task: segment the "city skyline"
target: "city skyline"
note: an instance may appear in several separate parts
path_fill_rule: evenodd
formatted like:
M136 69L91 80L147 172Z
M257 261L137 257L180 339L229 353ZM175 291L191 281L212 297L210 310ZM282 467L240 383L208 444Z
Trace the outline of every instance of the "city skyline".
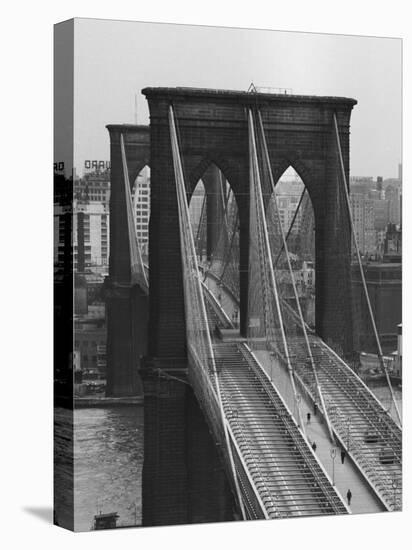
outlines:
M352 113L351 132L351 174L358 176L381 176L385 178L397 177L397 165L402 162L401 153L401 43L400 39L227 28L182 25L75 19L76 46L74 66L74 90L78 99L74 114L75 166L78 173L82 175L85 159L109 159L109 140L105 125L111 123L135 123L135 100L137 96L137 120L139 124L149 124L148 108L141 89L147 86L180 86L247 90L252 81L256 86L291 89L293 94L352 97L358 101ZM386 131L376 131L377 124ZM155 38L159 35L163 36L161 41Z

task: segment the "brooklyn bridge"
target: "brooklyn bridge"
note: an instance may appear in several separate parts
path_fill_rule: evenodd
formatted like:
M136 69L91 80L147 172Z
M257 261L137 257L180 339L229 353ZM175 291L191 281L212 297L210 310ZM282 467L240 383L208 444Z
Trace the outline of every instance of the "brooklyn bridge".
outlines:
M379 340L354 232L349 193L350 118L356 99L185 88L144 88L150 111L150 126L109 124L111 151L110 246L109 276L106 282L108 383L109 396L144 394L143 525L157 525L238 519L276 518L400 510L402 497L402 458L401 419ZM390 407L384 407L349 365L354 350L351 302L351 258L358 263L381 368L390 398ZM136 235L133 202L140 199L134 182L145 165L151 170L149 244L148 261L144 258ZM280 213L278 181L292 167L304 182L297 210L302 212L298 231L293 218L288 227ZM314 315L309 315L308 301L295 268L296 259L310 259L315 266ZM335 478L335 454L347 458L346 478ZM202 189L198 210L194 212L196 190Z

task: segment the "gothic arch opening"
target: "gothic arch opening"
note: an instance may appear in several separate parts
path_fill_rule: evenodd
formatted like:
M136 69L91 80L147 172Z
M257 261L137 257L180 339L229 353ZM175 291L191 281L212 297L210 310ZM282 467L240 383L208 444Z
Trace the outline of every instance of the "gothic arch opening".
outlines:
M289 166L279 179L276 185L278 211L277 215L274 202L275 198L274 193L270 199L267 210L267 223L274 267L281 296L296 310L297 307L285 249L281 235L280 225L285 237L295 285L304 319L309 327L315 328L315 284L316 276L315 253L315 219L313 205L307 189L302 179L293 167Z
M208 167L195 187L191 196L189 207L193 236L199 265L204 275L204 281L236 325L239 320L239 296L240 292L239 273L239 221L238 206L232 188L220 169L213 162Z
M207 239L207 216L206 195L204 185L200 179L191 196L189 209L192 232L199 264L201 265L206 261Z

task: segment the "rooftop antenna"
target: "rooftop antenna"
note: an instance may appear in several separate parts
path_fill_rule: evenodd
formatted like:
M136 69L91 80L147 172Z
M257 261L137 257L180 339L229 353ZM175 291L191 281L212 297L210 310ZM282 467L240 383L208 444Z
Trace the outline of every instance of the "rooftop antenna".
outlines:
M136 126L138 123L137 106L137 94L135 94L135 98L134 111L134 120Z

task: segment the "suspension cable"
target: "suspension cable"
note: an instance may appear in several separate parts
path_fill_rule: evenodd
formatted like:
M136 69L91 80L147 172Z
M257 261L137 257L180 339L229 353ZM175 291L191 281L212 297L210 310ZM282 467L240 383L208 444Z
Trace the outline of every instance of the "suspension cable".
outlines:
M252 110L248 108L249 131L252 161L253 168L256 178L254 189L256 193L258 202L258 215L260 213L262 224L264 241L267 254L269 269L270 282L275 300L286 360L294 397L298 412L299 423L306 438L305 426L302 418L301 411L295 383L294 372L291 362L288 347L284 326L283 317L281 310L277 287L273 266L271 250L265 215L265 210L263 200L259 167L257 157L257 152L254 126Z
M226 445L236 492L243 519L246 519L246 514L239 483L230 442L221 393L219 379L214 356L213 348L207 322L207 317L200 277L197 261L194 261L192 267L194 274L195 283L198 294L203 322L206 328L207 349L211 364L214 376L218 403ZM189 208L187 202L183 171L177 138L173 106L169 105L169 124L173 157L173 161L178 202L179 214L179 220L182 228L183 222L190 219ZM193 237L190 223L187 223L186 231L188 235L190 250L186 251L182 250L182 256L185 251L190 253L195 260L196 256Z
M277 194L274 181L263 123L260 109L257 110L260 132L261 132L263 148L271 186L271 190L274 201L276 215L280 228L280 232L282 240L282 247L285 251L289 273L291 278L293 290L297 306L300 321L302 328L307 349L314 376L318 395L321 405L323 409L331 441L334 442L335 440L320 384L318 377L317 371L306 329L306 324L303 317L295 280L291 264L287 241L280 218L280 215L277 200ZM303 192L300 199L302 199L304 192Z
M359 265L363 289L366 299L370 318L372 325L378 351L378 357L390 391L391 397L400 425L402 427L402 422L401 417L395 398L387 367L384 361L383 354L378 333L372 308L362 263L360 251L357 241L355 227L352 214L348 188L342 153L338 126L336 114L334 112L333 117L336 141L342 178L342 185L344 188L344 193L349 217L351 229L354 241L357 259Z

